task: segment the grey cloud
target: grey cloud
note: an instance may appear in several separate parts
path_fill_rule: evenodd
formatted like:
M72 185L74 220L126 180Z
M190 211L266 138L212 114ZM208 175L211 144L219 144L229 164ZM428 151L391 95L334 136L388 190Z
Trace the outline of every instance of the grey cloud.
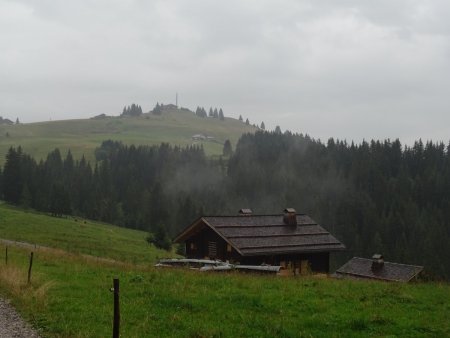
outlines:
M0 0L0 113L6 116L19 116L22 121L63 118L88 117L94 113L116 113L124 105L135 101L148 110L158 101L171 102L177 90L183 105L193 108L198 105L224 107L226 113L237 116L241 114L257 124L264 120L269 129L279 125L284 129L308 133L323 140L332 136L350 139L397 137L408 143L419 137L447 141L450 137L448 102L450 91L450 22L446 19L450 6L447 1L358 1L354 0L336 1L238 1L216 2L204 0L192 1L10 1Z

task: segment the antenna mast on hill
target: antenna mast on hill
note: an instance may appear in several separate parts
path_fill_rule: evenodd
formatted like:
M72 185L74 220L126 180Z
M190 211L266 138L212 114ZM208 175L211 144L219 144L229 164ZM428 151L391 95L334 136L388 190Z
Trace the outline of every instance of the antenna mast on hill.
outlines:
M178 93L176 93L176 107L178 107Z

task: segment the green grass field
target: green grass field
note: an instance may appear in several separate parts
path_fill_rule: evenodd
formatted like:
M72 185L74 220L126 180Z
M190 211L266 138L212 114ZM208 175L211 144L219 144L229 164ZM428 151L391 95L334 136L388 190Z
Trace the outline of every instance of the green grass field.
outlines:
M88 220L70 218L59 218L20 209L3 203L0 206L0 238L24 242L61 249L71 253L92 255L114 259L127 262L152 264L159 258L170 256L166 251L155 249L146 242L147 232L134 230Z
M0 292L10 298L22 314L35 326L40 328L44 337L109 337L112 331L112 278L120 277L121 337L394 337L450 337L450 285L443 283L429 283L407 284L336 280L330 278L308 277L301 278L228 274L212 274L173 269L157 269L149 265L103 261L65 252L67 240L58 245L60 238L67 237L72 239L71 252L89 252L84 243L91 243L88 247L99 245L98 254L110 257L107 242L108 230L115 231L116 227L89 222L89 231L78 230L76 222L28 213L3 205L0 209L1 220L0 237L33 241L62 248L64 250L36 249L31 286L25 283L29 250L9 246L9 265L4 264L4 246L0 244ZM146 250L155 250L141 242L142 233L117 229L116 238L109 247L115 251L114 257L133 262L133 255L146 256ZM154 252L145 258L135 257L134 261L143 262L158 255ZM31 228L28 224L32 222L38 226Z
M92 119L65 120L13 125L0 125L0 164L4 162L4 158L7 151L11 146L22 146L23 150L37 159L45 158L50 151L59 148L64 156L70 148L75 158L79 158L84 154L89 161L94 161L94 149L100 145L102 141L110 139L123 142L127 144L146 145L153 145L165 142L175 145L187 146L193 144L203 144L205 151L208 155L221 155L224 141L229 138L234 148L237 141L242 134L248 132L254 132L255 128L232 118L226 118L224 122L214 118L200 118L189 112L178 110L166 111L160 116L146 114L138 118L122 118L116 117L96 120ZM196 134L202 134L215 137L213 141L192 141L191 137Z

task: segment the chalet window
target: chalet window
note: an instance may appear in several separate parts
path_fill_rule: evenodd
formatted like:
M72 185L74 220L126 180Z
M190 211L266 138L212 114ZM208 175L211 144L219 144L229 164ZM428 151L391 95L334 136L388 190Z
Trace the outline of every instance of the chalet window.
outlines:
M211 258L215 258L217 255L217 242L213 241L208 241L208 256Z
M232 248L230 244L227 244L227 252L229 252L229 254L232 250Z
M195 243L191 242L190 245L190 249L192 250L196 250L196 246Z

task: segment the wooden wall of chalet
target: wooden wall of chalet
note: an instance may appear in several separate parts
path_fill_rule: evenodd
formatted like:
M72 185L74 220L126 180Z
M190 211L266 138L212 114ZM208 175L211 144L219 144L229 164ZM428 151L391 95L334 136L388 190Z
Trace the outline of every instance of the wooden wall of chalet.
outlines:
M227 253L227 244L219 235L209 228L205 228L196 234L192 235L186 242L186 258L195 258L202 259L206 258L213 259L218 259L223 261L230 260L231 256L230 253Z
M206 258L213 259L217 259L234 263L253 265L267 264L274 265L282 265L293 270L297 269L297 273L304 273L306 263L312 272L329 273L329 253L325 252L296 254L282 254L251 256L242 256L223 239L207 226L197 233L192 235L185 243L186 247L186 257L202 259Z
M329 273L329 252L319 252L317 253L291 254L263 255L257 256L240 257L241 264L258 265L265 263L265 264L276 265L280 265L293 270L297 269L298 273L305 273L306 263L308 266L308 271L320 273Z

